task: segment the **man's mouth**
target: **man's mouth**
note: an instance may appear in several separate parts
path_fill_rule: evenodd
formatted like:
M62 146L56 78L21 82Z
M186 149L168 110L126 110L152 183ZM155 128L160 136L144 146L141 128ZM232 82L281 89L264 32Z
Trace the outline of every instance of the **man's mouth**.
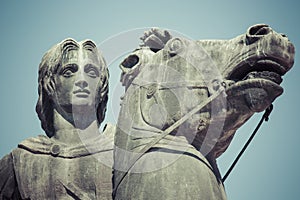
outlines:
M83 90L77 90L72 93L74 94L78 97L84 98L89 96L90 92L90 91L86 89L81 89Z

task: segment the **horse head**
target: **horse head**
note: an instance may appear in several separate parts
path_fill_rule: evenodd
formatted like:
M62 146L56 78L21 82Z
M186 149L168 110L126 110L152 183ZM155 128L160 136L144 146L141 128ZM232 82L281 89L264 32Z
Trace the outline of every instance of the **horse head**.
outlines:
M166 31L162 32L155 29L146 33L143 39L144 44L129 55L120 65L122 71L121 80L132 100L129 111L133 124L165 130L200 103L205 101L215 93L222 91L223 95L207 103L207 105L192 116L178 128L172 132L173 135L186 137L189 143L193 145L205 155L212 151L215 158L221 155L229 145L236 131L240 127L256 112L260 112L268 108L275 99L282 94L283 89L280 85L283 75L292 67L294 60L294 46L285 35L277 33L267 25L259 24L250 27L246 33L229 40L200 40L196 41L179 37L173 37ZM137 85L141 89L137 98ZM130 92L132 87L136 88Z
M115 139L114 160L114 191L113 196L117 199L141 199L145 198L154 199L184 199L188 197L192 199L227 199L225 194L216 160L228 147L236 131L240 127L256 112L260 112L269 107L276 98L282 94L283 89L280 85L283 75L292 67L294 60L294 47L285 35L279 34L266 25L261 24L250 27L245 34L229 40L192 40L181 37L172 37L168 31L153 29L147 32L142 38L143 44L126 58L120 65L122 70L121 81L126 89L121 106Z

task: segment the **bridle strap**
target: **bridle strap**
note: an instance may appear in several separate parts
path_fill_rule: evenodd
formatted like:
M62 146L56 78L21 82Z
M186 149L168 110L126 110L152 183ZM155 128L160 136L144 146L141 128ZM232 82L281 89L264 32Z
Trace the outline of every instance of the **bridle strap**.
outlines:
M239 160L242 155L245 151L253 139L260 127L264 121L268 121L269 120L269 116L273 109L273 105L271 104L265 111L265 112L262 117L255 129L245 144L242 149L239 153L238 155L233 162L222 179L222 182L224 182L232 171L235 166Z

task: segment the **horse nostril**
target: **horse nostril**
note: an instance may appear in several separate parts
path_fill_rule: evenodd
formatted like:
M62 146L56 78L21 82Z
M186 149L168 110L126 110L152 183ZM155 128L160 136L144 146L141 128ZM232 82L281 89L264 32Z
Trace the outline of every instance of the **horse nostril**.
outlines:
M258 24L260 25L256 25L249 28L248 33L248 34L253 36L266 35L270 33L271 32L271 28L267 25L263 24Z
M272 32L272 30L268 25L264 24L257 24L259 25L255 25L249 28L247 32L246 37L247 44L251 44L258 40L259 39Z

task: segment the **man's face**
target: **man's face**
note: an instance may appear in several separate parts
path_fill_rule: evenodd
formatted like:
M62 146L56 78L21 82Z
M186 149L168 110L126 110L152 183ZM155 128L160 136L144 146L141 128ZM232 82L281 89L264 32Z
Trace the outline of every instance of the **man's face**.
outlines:
M55 85L56 89L55 95L53 100L56 106L65 111L71 113L75 108L90 110L91 108L95 109L98 102L99 96L100 70L100 64L95 53L85 49L80 48L80 49L69 50L68 52L63 55L62 64L58 70L54 78Z

